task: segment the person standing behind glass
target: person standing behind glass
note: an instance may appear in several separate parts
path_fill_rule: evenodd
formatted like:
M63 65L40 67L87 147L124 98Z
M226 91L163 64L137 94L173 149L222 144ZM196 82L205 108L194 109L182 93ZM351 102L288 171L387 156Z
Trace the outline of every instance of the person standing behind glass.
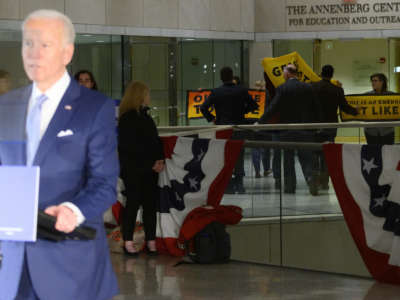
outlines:
M125 186L127 197L127 202L124 210L122 224L122 232L124 243L124 253L130 256L138 256L138 251L133 242L133 235L139 206L143 207L143 223L144 227L146 244L149 255L157 255L155 238L156 230L156 205L159 195L157 186L158 178L158 173L162 171L164 167L164 160L163 147L155 123L148 113L150 101L150 90L144 83L137 81L133 81L128 86L122 99L119 112L118 135L118 148L121 172L121 177Z
M297 66L293 64L289 64L284 67L283 74L286 82L277 87L276 92L270 103L266 108L264 114L260 119L260 123L263 124L271 120L275 115L279 113L279 124L314 123L320 121L318 103L315 99L313 91L310 84L299 81L298 76ZM304 148L297 151L298 156L301 167L310 192L313 196L318 195L318 188L316 175L313 169L313 152ZM295 194L297 183L295 165L295 153L293 149L284 149L284 193ZM279 141L288 142L315 142L315 130L293 129L279 131L278 136ZM276 188L279 184L280 187L280 182L276 182Z
M345 97L343 88L335 85L331 81L334 73L334 69L332 65L327 64L322 67L321 75L322 80L311 84L315 95L315 100L319 103L318 107L320 111L320 122L325 123L338 123L338 108L348 114L354 115L358 115L358 108L350 106ZM320 188L325 190L329 189L329 176L323 152L322 150L315 151L314 167L318 174L318 183ZM333 143L337 134L337 128L323 128L316 134L316 142L324 143L325 142L329 142Z
M394 127L377 127L375 128L364 128L364 133L368 144L383 144L390 145L394 144ZM375 73L370 76L370 79L373 90L366 93L367 94L381 95L394 94L394 92L387 90L387 78L384 74L380 73Z
M223 85L213 89L211 93L204 103L200 107L201 112L208 122L212 122L217 125L241 125L246 124L245 114L254 111L258 109L258 105L250 96L247 89L235 84L233 81L233 70L229 67L223 67L220 71L220 78L223 83ZM243 178L245 174L244 169L244 152L242 149L235 165L234 176L225 192L228 193L235 193L244 194L245 192L243 182ZM238 131L234 131L231 138L239 140L247 138L245 133ZM215 117L211 114L210 109L215 108Z
M81 70L74 75L75 80L81 85L84 86L89 89L98 90L97 84L93 75L90 71L86 70Z

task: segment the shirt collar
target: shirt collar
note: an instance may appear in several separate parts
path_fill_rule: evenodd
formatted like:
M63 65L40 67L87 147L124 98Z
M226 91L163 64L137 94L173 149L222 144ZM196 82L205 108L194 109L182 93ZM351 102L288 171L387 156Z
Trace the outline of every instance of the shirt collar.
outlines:
M51 100L51 99L55 99L56 101L60 101L70 83L71 79L67 71L65 71L62 77L47 90L44 94ZM34 81L33 85L32 96L33 99L35 99L40 95L44 93L38 88L36 83Z

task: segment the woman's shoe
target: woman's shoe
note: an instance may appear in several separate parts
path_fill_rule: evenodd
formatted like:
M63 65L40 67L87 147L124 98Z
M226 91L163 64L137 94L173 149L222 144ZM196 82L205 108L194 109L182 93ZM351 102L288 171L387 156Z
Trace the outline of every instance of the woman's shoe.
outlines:
M146 249L147 255L152 256L156 256L158 255L158 251L156 250L153 251L151 250L146 246Z
M137 257L139 256L139 252L131 252L126 249L124 245L123 248L122 246L125 255L132 257Z
M157 250L156 249L156 242L153 240L149 241L148 240L146 247L146 251L149 256L157 256L158 254ZM153 250L149 249L151 248L155 250Z
M123 247L124 254L125 254L131 257L138 257L139 253L139 251L137 251L136 252L135 247L132 241L126 241L123 246L122 249ZM128 251L127 247L130 248Z

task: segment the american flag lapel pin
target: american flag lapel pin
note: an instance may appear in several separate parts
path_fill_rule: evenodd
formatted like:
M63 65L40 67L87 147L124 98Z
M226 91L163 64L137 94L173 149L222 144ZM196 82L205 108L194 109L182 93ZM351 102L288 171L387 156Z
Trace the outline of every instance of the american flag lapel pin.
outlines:
M71 110L72 108L70 105L66 105L64 106L65 110Z

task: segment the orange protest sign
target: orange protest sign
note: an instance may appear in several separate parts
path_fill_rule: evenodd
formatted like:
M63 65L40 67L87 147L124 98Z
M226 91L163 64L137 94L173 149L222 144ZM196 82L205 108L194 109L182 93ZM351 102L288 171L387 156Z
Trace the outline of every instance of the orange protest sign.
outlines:
M264 90L257 90L249 89L248 92L254 101L256 101L259 107L258 110L249 113L245 115L245 118L248 119L259 119L264 113L265 106L266 102L266 91Z
M200 107L211 93L211 90L187 90L187 113L188 119L203 118L203 116L200 110ZM253 100L257 102L260 108L255 112L246 114L245 117L249 119L259 119L264 112L266 97L266 92L264 91L249 89L248 92L253 99ZM210 112L215 116L215 111Z
M204 117L203 116L200 110L200 107L211 93L211 90L188 90L187 93L187 113L188 119L200 118ZM215 116L215 112L212 112L214 116Z

